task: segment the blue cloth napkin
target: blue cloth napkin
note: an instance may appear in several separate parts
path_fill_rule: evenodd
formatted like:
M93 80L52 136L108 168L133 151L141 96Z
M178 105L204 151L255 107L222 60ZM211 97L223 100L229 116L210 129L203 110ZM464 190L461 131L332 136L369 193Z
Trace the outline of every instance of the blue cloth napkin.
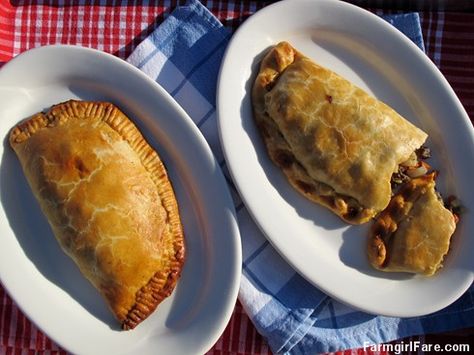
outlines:
M243 273L239 295L239 299L259 332L267 339L272 351L276 353L309 354L362 347L368 343L381 343L413 335L451 330L474 325L474 293L472 288L455 303L438 313L422 317L403 319L370 315L353 309L332 299L310 284L293 270L270 245L255 225L228 178L235 200L243 246ZM227 176L225 162L218 137L215 112L216 84L220 62L231 34L199 1L193 0L177 8L154 32L137 47L128 60L155 80L167 90L187 112L202 132ZM423 44L418 13L384 17L385 19L401 30L423 50Z

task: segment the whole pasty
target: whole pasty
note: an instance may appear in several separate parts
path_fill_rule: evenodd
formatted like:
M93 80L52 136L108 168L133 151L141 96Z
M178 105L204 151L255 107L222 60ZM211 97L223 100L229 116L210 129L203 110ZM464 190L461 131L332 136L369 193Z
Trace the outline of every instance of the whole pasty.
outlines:
M282 169L291 184L306 197L329 208L347 222L359 224L366 222L388 205L391 195L391 175L398 170L398 165L408 159L416 149L420 147L428 136L386 105L332 71L322 67L298 52L285 41L270 49L263 59L252 90L252 99L254 116L270 156L274 163Z
M370 263L379 270L386 271L420 273L428 276L432 275L442 266L442 262L449 249L450 239L456 228L456 219L452 212L446 208L435 190L435 172L413 179L402 186L399 192L394 196L386 209L378 216L371 230L368 246L368 255Z
M121 322L123 330L133 328L151 314L160 302L172 292L180 275L184 260L184 239L176 199L165 169L157 153L149 146L133 123L113 104L102 102L69 101L55 106L45 113L38 113L14 128L10 135L10 143L19 158L27 179L63 250L75 261L82 273L100 292L115 316Z

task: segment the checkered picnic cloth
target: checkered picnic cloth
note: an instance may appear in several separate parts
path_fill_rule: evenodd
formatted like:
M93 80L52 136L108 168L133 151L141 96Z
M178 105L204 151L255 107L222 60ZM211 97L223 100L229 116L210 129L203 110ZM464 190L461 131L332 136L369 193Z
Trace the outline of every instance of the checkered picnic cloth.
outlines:
M45 1L41 2L17 1L6 2L0 0L0 61L7 61L13 56L27 49L41 45L55 43L79 44L104 50L125 58L139 43L156 29L176 3L171 1L150 1L146 4L139 1L132 1L120 7L116 1L77 1L69 3L62 1ZM464 14L422 13L422 24L427 53L443 71L457 92L469 113L473 116L474 100L472 92L473 73L468 64L473 62L473 50L474 28L472 18ZM15 349L23 349L26 353L29 349L38 350L51 349L58 350L57 346L48 339L30 323L24 317L0 287L0 351L11 352ZM259 337L249 323L238 303L234 315L223 336L213 348L212 353L231 351L239 353L268 353L268 347ZM266 3L247 1L204 1L203 3L232 31L239 23ZM202 106L203 110L207 108L209 117L200 124L202 130L206 130L207 121L215 119L209 106ZM430 331L430 324L423 324L423 331ZM246 220L241 218L241 226L245 227Z

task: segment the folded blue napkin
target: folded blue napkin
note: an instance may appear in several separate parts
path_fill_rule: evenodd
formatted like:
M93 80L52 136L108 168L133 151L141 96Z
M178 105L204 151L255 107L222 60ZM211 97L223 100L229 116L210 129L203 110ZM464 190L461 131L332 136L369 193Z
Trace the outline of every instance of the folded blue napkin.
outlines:
M455 303L438 313L422 317L404 319L370 315L353 309L332 299L310 284L293 270L271 246L258 229L240 200L229 178L229 185L234 194L243 246L243 274L239 295L239 299L259 332L266 338L274 353L310 354L362 347L368 343L381 343L413 335L451 330L474 325L474 291L473 287ZM128 60L155 80L167 90L187 112L203 133L225 173L226 168L218 137L215 112L216 84L220 62L231 34L199 1L193 0L183 6L177 7L157 29L137 47ZM423 50L423 44L418 14L386 16L385 19L401 30Z

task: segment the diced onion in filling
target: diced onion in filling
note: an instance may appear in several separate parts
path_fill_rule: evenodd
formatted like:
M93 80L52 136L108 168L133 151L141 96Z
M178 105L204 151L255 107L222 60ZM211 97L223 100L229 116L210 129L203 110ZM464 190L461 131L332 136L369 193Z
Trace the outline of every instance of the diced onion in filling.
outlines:
M407 160L399 164L398 168L392 175L391 183L393 188L410 180L410 179L419 177L424 175L428 173L431 168L431 166L422 160L430 157L431 155L429 148L422 146L412 153Z
M413 152L408 159L400 164L401 166L406 167L410 167L418 165L419 161L418 157L416 153L417 152Z
M423 162L419 162L418 166L413 166L409 167L406 171L406 176L407 174L410 178L414 178L422 176L426 174L429 170L431 168L427 163Z

